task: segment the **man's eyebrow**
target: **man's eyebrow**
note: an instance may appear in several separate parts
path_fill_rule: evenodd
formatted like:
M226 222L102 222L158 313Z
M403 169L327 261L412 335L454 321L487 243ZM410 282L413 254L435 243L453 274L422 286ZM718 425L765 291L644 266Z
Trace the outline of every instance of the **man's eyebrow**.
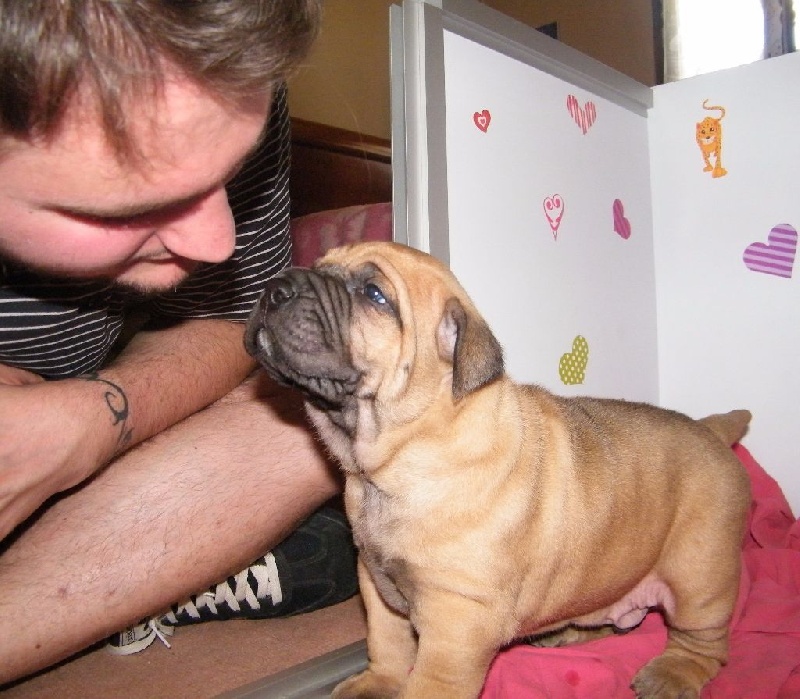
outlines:
M208 188L177 199L147 201L143 202L139 201L120 205L110 209L97 208L92 206L71 205L67 206L53 205L46 207L52 211L72 217L102 220L127 219L167 213L174 210L180 210L191 206L205 197L221 184L226 184L238 174L252 155L260 148L264 141L267 130L265 126L255 143L248 150L246 154L235 163L221 179L219 183Z
M51 211L71 217L112 221L116 219L122 220L167 213L171 211L189 207L204 198L209 192L205 191L192 194L186 197L159 201L138 202L122 205L107 209L90 206L72 205L54 205L47 207Z

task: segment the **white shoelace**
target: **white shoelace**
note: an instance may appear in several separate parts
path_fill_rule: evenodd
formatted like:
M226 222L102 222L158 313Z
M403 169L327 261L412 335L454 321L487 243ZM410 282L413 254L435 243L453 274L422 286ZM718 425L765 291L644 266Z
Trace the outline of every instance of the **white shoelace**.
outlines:
M164 627L156 618L152 618L147 622L147 626L154 632L156 636L167 648L171 648L171 645L165 636L174 634L174 629L168 627Z
M185 612L191 617L197 619L201 618L200 609L208 608L213 614L218 614L217 607L224 604L233 611L241 611L241 603L245 603L253 610L261 609L259 600L269 597L273 605L279 604L283 599L276 561L271 551L264 557L263 562L253 565L234 576L233 589L227 580L217 585L214 589L197 596L194 602L190 600L163 617L175 624L179 623L177 616ZM254 591L248 582L251 571L256 581L256 590Z

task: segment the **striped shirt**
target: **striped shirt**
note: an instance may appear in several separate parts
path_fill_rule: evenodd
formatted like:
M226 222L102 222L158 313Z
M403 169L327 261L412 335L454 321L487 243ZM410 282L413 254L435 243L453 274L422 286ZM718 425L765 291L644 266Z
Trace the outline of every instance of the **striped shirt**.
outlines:
M135 309L157 319L213 318L244 322L268 279L289 264L291 253L289 230L289 190L290 126L285 88L276 91L265 141L226 188L236 227L235 251L227 261L216 264L204 264L176 289L148 298L145 304L133 293L104 281L80 281L49 278L4 261L0 265L0 363L28 370L49 378L67 378L93 371L102 366L122 330L126 315Z

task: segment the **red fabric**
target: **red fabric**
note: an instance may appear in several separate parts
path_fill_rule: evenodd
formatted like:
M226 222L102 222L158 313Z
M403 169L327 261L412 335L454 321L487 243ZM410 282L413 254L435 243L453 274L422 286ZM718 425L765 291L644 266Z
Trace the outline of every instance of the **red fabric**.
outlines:
M392 241L392 203L378 203L378 204L360 205L320 212L293 219L291 223L291 230L293 246L292 262L295 266L308 267L329 249L342 245L362 241Z
M750 475L753 498L743 550L743 567L740 591L732 631L729 662L702 692L703 699L787 699L800 697L800 532L800 520L796 520L777 483L765 472L744 447L738 446L734 450ZM666 630L660 615L651 612L638 629L626 634L566 648L544 649L516 646L498 655L489 673L482 695L483 699L547 698L562 699L633 698L630 681L640 667L663 650L666 642Z

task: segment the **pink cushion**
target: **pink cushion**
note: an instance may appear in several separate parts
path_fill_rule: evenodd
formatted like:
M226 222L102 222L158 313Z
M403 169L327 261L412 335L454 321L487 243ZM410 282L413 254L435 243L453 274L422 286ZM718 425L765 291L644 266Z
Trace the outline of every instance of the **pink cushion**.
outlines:
M361 205L320 212L293 219L291 225L293 244L292 262L296 266L311 266L313 262L331 248L346 244L367 240L374 241L392 241L392 206L390 202L377 204Z

